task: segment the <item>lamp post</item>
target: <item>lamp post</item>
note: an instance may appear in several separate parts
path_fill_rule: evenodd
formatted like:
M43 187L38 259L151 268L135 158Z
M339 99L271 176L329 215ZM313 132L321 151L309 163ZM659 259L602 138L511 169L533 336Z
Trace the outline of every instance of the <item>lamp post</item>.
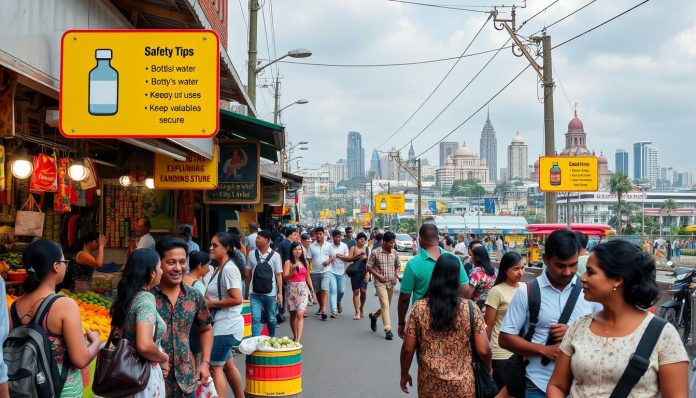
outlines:
M280 57L263 65L257 65L256 32L256 15L259 9L258 0L250 0L250 27L249 48L248 53L249 57L249 61L247 89L249 97L254 107L256 103L256 78L257 74L267 67L287 57L298 58L305 58L311 56L312 52L307 49L298 49L292 50Z
M284 107L280 108L279 101L280 98L279 89L280 82L277 78L276 81L274 115L274 124L278 124L280 117L281 112L291 106L298 104L307 104L309 101L306 99L300 99Z

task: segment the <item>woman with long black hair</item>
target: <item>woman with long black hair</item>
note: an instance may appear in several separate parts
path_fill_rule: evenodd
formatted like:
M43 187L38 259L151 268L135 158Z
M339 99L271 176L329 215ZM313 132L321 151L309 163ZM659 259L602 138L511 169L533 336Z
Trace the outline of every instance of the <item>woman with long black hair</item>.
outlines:
M308 265L300 242L295 241L291 243L290 255L290 259L286 260L283 267L283 278L287 281L286 302L287 308L290 314L290 325L294 342L300 342L303 329L304 317L309 300L310 294L314 296L314 290L311 279L311 275L308 271Z
M523 259L519 253L512 251L503 255L500 262L498 274L493 287L489 290L487 298L485 302L485 317L487 332L489 338L491 342L492 352L492 357L493 377L499 389L503 390L505 384L503 376L505 360L509 359L513 354L509 351L505 350L500 347L498 343L498 339L503 320L512 299L517 290L520 286L520 282L525 272Z
M472 249L472 263L474 267L469 277L470 283L473 288L472 301L473 299L482 311L484 309L484 305L490 289L494 284L497 276L497 272L495 268L492 264L487 250L483 247L479 246Z
M408 384L413 385L409 371L415 351L419 350L418 373L418 397L474 397L475 381L472 367L471 336L474 336L474 348L483 365L490 371L491 351L483 318L478 308L469 305L469 300L460 297L460 273L461 263L454 255L442 253L435 264L427 293L424 297L415 303L406 326L404 340L401 351L401 379L400 384L402 391L408 393ZM474 331L471 330L470 321L473 316ZM470 313L472 307L474 312Z
M121 337L135 344L136 350L141 356L152 363L149 382L145 390L139 393L134 397L159 397L165 394L164 378L169 373L169 356L160 349L160 342L166 331L166 325L157 311L155 297L148 291L158 284L162 273L159 256L157 252L151 249L138 249L130 254L123 271L122 278L119 282L117 296L111 309L112 327L117 329Z

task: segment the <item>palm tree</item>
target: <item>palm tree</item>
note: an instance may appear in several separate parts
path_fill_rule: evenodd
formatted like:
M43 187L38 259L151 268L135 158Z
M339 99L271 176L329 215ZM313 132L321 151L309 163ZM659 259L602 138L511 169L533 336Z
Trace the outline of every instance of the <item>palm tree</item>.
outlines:
M671 226L670 219L671 212L677 209L676 202L672 199L670 198L665 200L661 208L662 212L667 212L668 217L667 220L667 224Z
M622 215L621 207L622 203L622 195L630 191L632 187L632 183L629 178L625 175L621 174L616 174L612 176L609 184L610 188L610 192L613 194L617 194L618 198L617 203L617 234L621 235L622 227L621 229Z

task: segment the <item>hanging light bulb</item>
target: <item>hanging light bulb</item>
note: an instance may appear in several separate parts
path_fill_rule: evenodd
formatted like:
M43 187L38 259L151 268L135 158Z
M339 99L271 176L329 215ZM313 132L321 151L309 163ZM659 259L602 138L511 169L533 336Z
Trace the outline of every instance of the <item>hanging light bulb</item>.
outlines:
M89 171L87 167L85 167L83 160L77 160L72 162L68 169L68 175L73 181L80 182L85 180L89 175Z
M31 176L33 169L33 163L30 158L28 154L27 149L22 147L16 150L16 153L10 155L12 159L10 165L10 170L13 176L19 179L25 179Z
M154 183L154 179L152 178L146 178L145 181L145 186L150 189L154 189L155 187Z
M119 182L121 186L127 187L131 185L132 183L131 179L129 175L123 175L119 178Z

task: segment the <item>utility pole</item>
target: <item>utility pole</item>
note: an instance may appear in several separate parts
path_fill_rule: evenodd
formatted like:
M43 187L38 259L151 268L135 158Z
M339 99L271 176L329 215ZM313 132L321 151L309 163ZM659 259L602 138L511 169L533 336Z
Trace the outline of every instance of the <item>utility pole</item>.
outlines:
M256 104L256 77L257 57L258 53L257 48L257 18L260 7L258 0L249 0L249 26L248 59L248 69L247 90L249 98L254 108Z
M280 109L280 84L279 77L276 77L274 95L274 124L278 124Z
M555 156L554 125L553 96L554 83L552 76L551 45L551 37L544 34L540 37L533 37L532 42L537 45L541 44L542 48L543 66L540 66L531 55L525 44L520 40L515 31L515 8L513 7L511 14L511 19L498 19L498 13L496 8L493 12L493 23L496 30L506 30L510 36L514 43L512 47L512 54L518 57L524 56L535 70L543 83L544 91L544 130L545 156ZM546 223L553 223L557 222L556 196L554 192L544 192ZM540 174L544 171L539 170Z
M417 230L419 230L422 223L421 199L422 195L421 158L415 159L415 168L404 163L400 158L400 154L396 150L389 153L390 158L398 163L400 167L404 169L415 181L417 186L417 197L416 210L417 214L416 225Z

